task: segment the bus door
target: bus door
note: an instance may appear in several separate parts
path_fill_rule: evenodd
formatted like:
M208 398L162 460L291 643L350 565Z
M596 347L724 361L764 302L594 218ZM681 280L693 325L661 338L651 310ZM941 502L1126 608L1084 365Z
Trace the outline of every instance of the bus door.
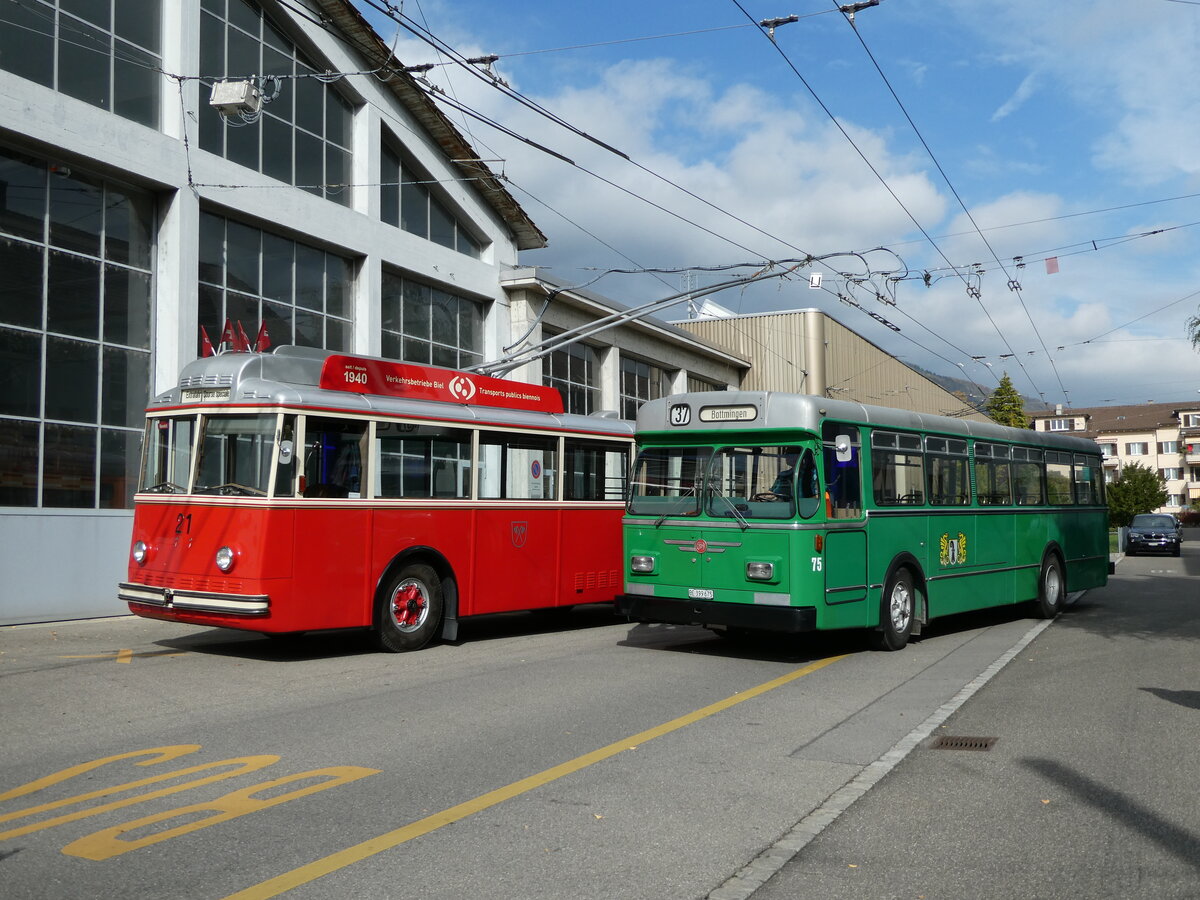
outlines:
M866 622L868 588L866 523L863 512L861 468L861 447L858 428L828 421L823 428L823 459L825 478L825 512L827 523L822 560L813 563L823 565L825 576L825 611L819 621L822 627L848 627Z
M568 592L563 590L561 564L562 505L557 502L558 438L546 435L482 431L479 436L478 505L473 546L473 579L466 596L472 597L469 607L459 610L462 615L511 611L553 605L551 597L566 603ZM568 540L588 540L588 535L568 535Z

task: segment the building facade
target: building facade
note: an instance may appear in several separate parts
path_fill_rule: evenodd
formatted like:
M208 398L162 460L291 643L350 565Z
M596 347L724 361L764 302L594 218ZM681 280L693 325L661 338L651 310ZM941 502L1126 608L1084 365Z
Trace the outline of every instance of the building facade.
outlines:
M1032 415L1033 428L1043 431L1069 432L1097 441L1104 455L1104 467L1107 482L1117 480L1127 464L1135 463L1162 476L1168 495L1167 503L1158 512L1178 514L1200 499L1200 402L1186 401L1177 403L1153 403L1137 405L1068 409L1061 408Z
M348 0L0 0L0 425L6 437L0 449L0 624L122 613L114 585L124 576L145 406L150 396L173 385L183 365L200 354L205 336L217 344L227 322L250 337L456 368L492 361L528 329L532 306L548 289L518 275L517 252L544 247L546 238ZM632 325L514 372L511 377L560 385L576 407L619 409L653 394L646 373L615 347L626 340L640 361L669 359L676 374L696 369L715 387L738 382L748 363L662 324ZM602 299L569 295L537 327L567 329L584 316L604 314ZM210 103L215 82L240 84L241 99L221 112ZM636 370L625 389L619 381L630 365Z

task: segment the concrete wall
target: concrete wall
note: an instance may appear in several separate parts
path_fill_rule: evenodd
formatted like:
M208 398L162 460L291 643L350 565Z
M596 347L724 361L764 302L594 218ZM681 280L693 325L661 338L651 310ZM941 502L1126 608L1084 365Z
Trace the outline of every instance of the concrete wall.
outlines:
M125 579L133 512L89 510L73 511L0 509L0 625L7 625L126 614L128 607L117 599L117 584Z

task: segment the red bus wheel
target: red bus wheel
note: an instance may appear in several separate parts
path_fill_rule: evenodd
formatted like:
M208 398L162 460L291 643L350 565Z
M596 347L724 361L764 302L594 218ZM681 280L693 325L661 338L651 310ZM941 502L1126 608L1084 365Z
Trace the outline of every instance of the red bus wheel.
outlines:
M422 648L434 638L441 624L443 607L443 596L440 578L431 567L421 564L412 564L405 567L390 580L380 599L376 620L376 637L380 649L389 652L405 652Z

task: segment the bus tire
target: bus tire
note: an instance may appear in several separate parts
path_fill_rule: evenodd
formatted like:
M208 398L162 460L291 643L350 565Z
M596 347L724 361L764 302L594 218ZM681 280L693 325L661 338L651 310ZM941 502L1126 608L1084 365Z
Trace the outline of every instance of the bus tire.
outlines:
M906 645L913 631L916 609L916 595L913 576L907 568L900 567L887 580L881 600L880 625L878 629L870 633L870 644L875 649L885 651L898 651Z
M415 563L407 565L391 578L381 595L377 611L376 639L378 647L385 652L405 652L421 649L435 637L440 627L444 609L441 579L433 568L424 564Z
M1056 617L1061 610L1065 594L1065 581L1063 576L1062 565L1056 554L1050 553L1044 559L1039 576L1037 597L1034 603L1035 611L1038 617L1048 619Z

